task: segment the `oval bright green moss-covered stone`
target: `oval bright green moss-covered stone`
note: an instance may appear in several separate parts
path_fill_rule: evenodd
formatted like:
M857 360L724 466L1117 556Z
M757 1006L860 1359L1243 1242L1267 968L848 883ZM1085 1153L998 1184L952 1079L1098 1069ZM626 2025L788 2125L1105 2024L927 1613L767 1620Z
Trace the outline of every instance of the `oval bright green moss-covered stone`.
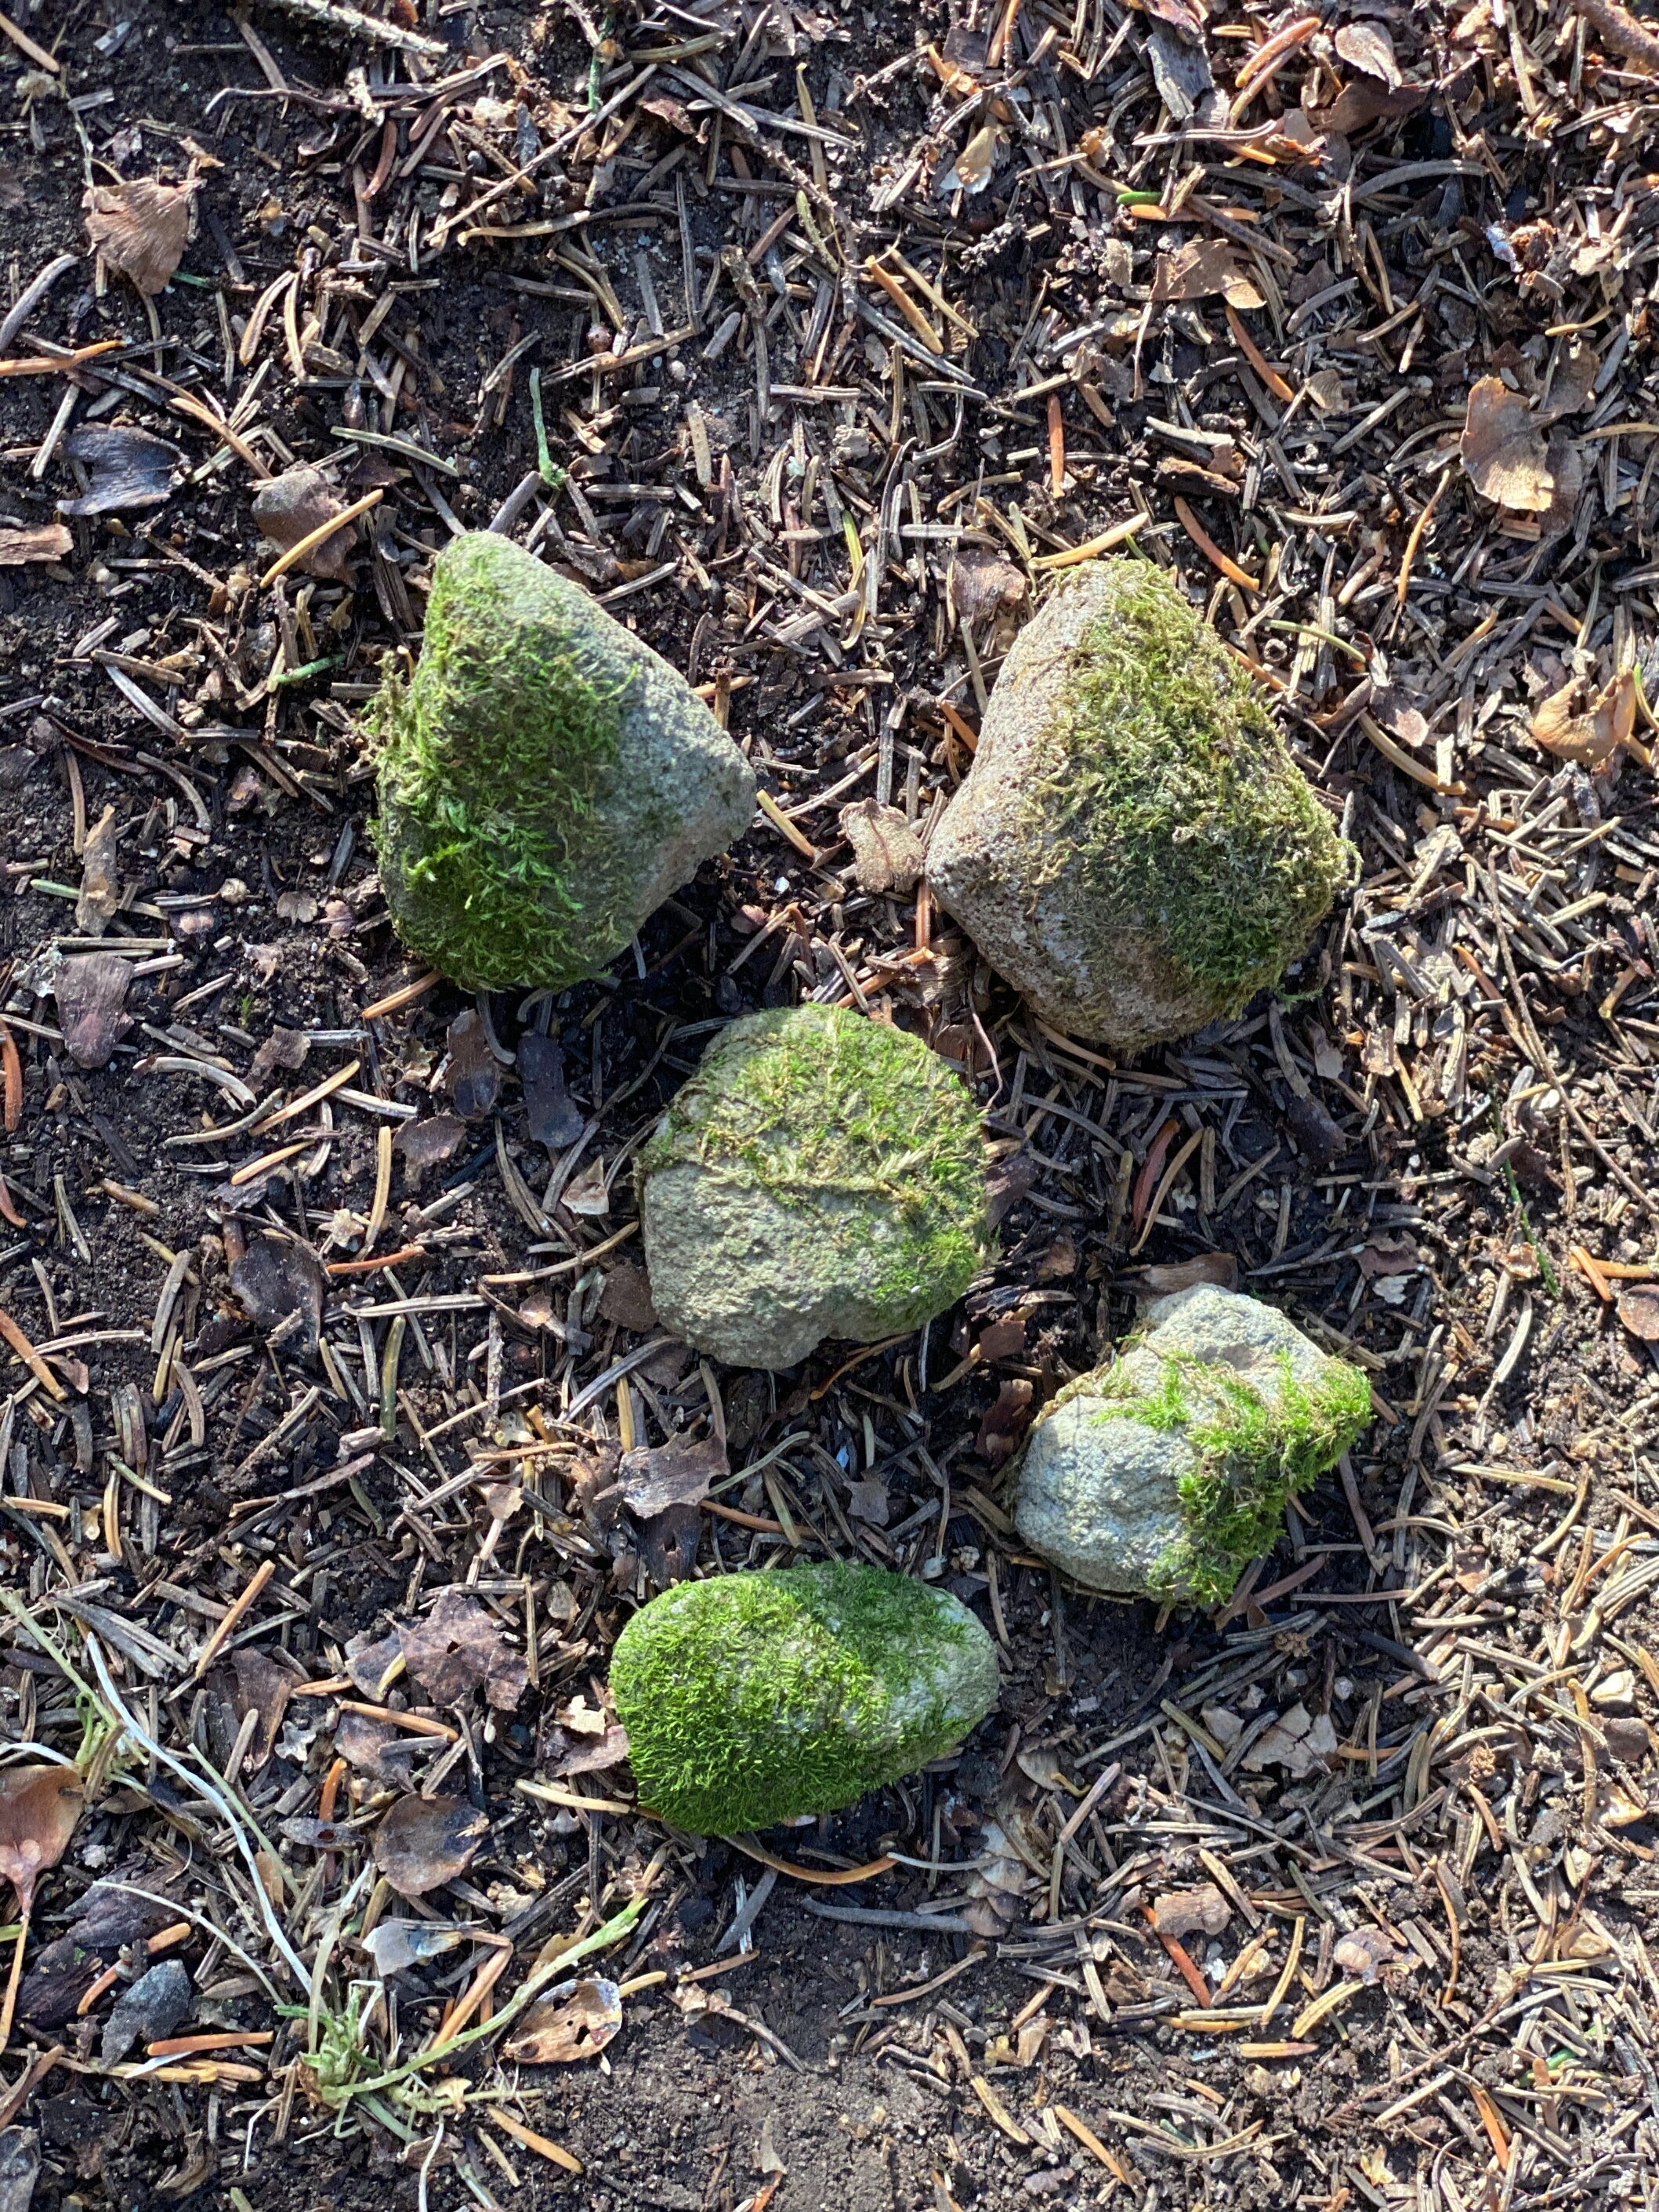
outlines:
M994 1645L975 1616L947 1591L876 1567L832 1563L685 1583L652 1600L626 1626L613 1653L610 1680L641 1802L673 1826L699 1834L734 1834L801 1814L833 1812L955 1748L994 1705L999 1691Z

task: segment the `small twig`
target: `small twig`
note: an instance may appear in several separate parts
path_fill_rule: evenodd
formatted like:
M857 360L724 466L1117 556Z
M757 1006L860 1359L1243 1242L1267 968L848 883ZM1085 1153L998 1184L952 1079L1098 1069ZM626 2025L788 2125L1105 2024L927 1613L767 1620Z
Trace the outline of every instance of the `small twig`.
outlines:
M365 14L339 0L269 0L269 3L332 29L407 52L440 60L448 59L448 49L441 42Z
M1571 0L1576 11L1587 20L1609 46L1650 71L1659 74L1659 38L1614 0Z

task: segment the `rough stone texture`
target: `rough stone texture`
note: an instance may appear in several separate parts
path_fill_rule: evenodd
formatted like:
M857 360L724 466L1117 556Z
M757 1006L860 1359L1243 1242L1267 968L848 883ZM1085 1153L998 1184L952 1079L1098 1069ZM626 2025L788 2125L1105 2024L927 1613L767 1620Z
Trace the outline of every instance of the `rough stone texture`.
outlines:
M997 1701L999 1685L995 1647L977 1619L947 1591L878 1568L835 1562L766 1573L744 1573L684 1583L651 1601L629 1621L614 1650L610 1681L642 1802L673 1825L700 1834L732 1834L805 1814L832 1812L956 1747Z
M1082 1585L1105 1591L1175 1598L1193 1595L1194 1481L1207 1465L1224 1474L1227 1499L1258 1495L1262 1510L1261 1534L1270 1533L1286 1494L1304 1487L1345 1450L1369 1414L1369 1394L1356 1370L1324 1354L1279 1312L1249 1297L1204 1284L1155 1301L1147 1309L1148 1329L1119 1356L1069 1386L1039 1418L1026 1442L1017 1472L1015 1520L1024 1539ZM1241 1384L1267 1418L1248 1449L1218 1455L1194 1442L1193 1432L1217 1414L1235 1411ZM1186 1403L1184 1418L1172 1415L1168 1396L1150 1420L1132 1417L1124 1404L1157 1406L1173 1374ZM1260 1546L1257 1541L1218 1577L1224 1595ZM1299 1419L1317 1407L1318 1421Z
M914 1036L850 1013L811 1005L735 1021L710 1048L696 1076L678 1094L640 1155L641 1234L653 1302L662 1321L700 1350L731 1364L775 1369L794 1365L828 1336L869 1343L920 1326L957 1299L982 1261L985 1243L982 1139L973 1101L947 1066Z
M972 767L930 842L927 876L939 900L1046 1022L1127 1055L1235 1011L1304 949L1346 873L1345 853L1245 677L1174 589L1144 562L1103 560L1063 578L1012 647L995 684ZM1138 798L1161 782L1142 763L1173 766L1174 809L1133 831L1097 794L1116 773ZM1107 667L1097 649L1100 625L1128 644L1118 666ZM1218 962L1212 956L1236 915L1243 925ZM1204 948L1180 947L1198 918ZM1195 896L1193 880L1207 869L1212 880Z
M424 653L409 684L387 684L375 716L381 738L380 856L387 903L404 940L465 987L562 987L599 971L623 951L653 911L708 859L740 836L754 812L755 780L747 762L679 673L574 583L503 537L473 532L451 540L435 561Z

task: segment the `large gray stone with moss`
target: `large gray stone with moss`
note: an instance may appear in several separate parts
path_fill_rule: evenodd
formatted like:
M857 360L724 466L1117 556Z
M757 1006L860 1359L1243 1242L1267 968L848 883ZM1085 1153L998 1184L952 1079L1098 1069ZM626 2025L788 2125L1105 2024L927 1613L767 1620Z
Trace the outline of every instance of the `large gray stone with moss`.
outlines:
M973 765L930 842L927 878L939 900L1046 1022L1127 1054L1237 1011L1304 949L1348 874L1348 852L1280 739L1250 678L1159 569L1143 561L1109 558L1076 570L1058 585L1006 656L990 701Z
M801 1814L829 1813L954 1749L996 1702L1000 1681L994 1645L977 1619L951 1595L915 1579L867 1565L832 1562L771 1572L750 1572L684 1583L650 1601L627 1623L613 1652L610 1680L618 1717L627 1729L640 1801L672 1825L700 1834L733 1834Z
M1210 1604L1229 1596L1247 1562L1271 1547L1281 1531L1285 1502L1334 1465L1370 1420L1370 1387L1358 1368L1324 1353L1276 1309L1214 1285L1199 1285L1151 1303L1146 1330L1110 1361L1064 1389L1031 1428L1017 1468L1015 1522L1024 1540L1080 1583L1098 1590Z
M959 1297L986 1255L983 1141L973 1099L944 1061L913 1035L850 1012L811 1004L736 1020L718 1037L642 1148L637 1163L642 1238L653 1302L662 1320L697 1349L729 1364L777 1370L796 1364L828 1337L871 1343L920 1326Z
M754 813L755 781L747 762L678 672L574 584L501 535L475 532L453 538L435 560L421 660L409 682L388 674L370 720L379 740L379 855L386 901L399 934L411 949L465 988L562 987L600 971L623 950L660 902L744 831Z

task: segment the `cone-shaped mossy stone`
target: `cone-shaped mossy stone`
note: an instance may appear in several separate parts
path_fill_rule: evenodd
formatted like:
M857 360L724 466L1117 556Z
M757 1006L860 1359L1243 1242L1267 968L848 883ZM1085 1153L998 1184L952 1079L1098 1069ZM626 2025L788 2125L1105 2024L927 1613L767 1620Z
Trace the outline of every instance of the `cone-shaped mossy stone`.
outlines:
M1200 1285L1152 1302L1146 1330L1106 1364L1066 1385L1033 1425L1017 1467L1015 1521L1024 1540L1078 1582L1094 1589L1208 1605L1225 1600L1249 1560L1269 1549L1282 1532L1285 1502L1333 1466L1371 1419L1369 1385L1358 1368L1325 1354L1273 1307L1213 1285Z
M994 1644L977 1619L947 1591L879 1568L836 1562L684 1583L651 1601L628 1622L613 1651L610 1681L641 1802L674 1826L703 1835L732 1835L802 1814L829 1813L954 1749L997 1702L998 1671Z
M642 1241L654 1304L663 1321L696 1348L729 1364L776 1370L794 1364L830 1336L870 1343L919 1327L957 1299L987 1255L983 1142L972 1097L943 1060L913 1035L849 1012L814 1004L737 1019L711 1045L696 1074L677 1095L638 1156Z
M753 814L755 783L747 762L678 672L573 583L502 536L473 532L453 538L435 559L420 663L409 682L388 676L370 720L379 739L379 857L386 897L399 934L411 949L465 988L562 987L601 971L629 942L659 903L743 832Z
M1236 1012L1304 950L1349 872L1349 853L1279 736L1250 678L1159 569L1138 559L1102 559L1059 583L1002 664L972 766L929 845L927 878L939 901L1043 1019L1127 1054Z

